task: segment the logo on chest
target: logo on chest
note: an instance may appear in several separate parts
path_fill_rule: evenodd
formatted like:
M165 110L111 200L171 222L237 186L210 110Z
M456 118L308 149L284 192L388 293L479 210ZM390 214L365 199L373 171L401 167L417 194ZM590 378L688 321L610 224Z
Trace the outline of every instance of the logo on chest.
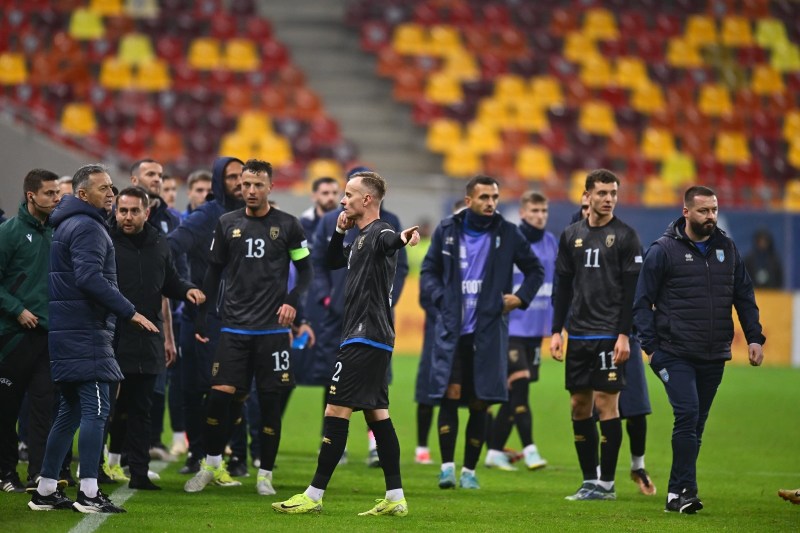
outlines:
M279 234L279 227L275 226L271 226L273 227L270 227L269 235L271 240L275 240L278 238Z
M234 228L232 232L231 238L240 238L241 236L241 229L237 228Z
M616 235L612 234L606 236L605 244L608 248L612 247L615 241L615 236Z
M685 261L688 262L693 262L693 257L691 253L686 253L685 256Z
M358 240L357 249L360 250L362 249L365 239L366 235L362 235Z
M583 240L580 238L579 238L574 241L574 247L578 248L583 246Z
M717 260L721 263L724 262L725 258L724 250L718 249L716 249L716 256Z

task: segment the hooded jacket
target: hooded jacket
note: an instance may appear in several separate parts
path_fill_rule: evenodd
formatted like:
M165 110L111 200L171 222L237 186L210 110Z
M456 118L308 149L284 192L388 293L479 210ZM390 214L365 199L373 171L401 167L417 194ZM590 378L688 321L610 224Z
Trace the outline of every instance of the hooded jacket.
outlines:
M708 360L731 360L731 345L734 334L732 308L735 307L748 343L764 344L765 340L759 320L759 311L755 301L753 286L734 242L718 227L706 242L707 246L704 254L685 234L686 220L682 217L670 225L661 237L653 243L646 253L638 280L634 301L634 320L644 352L651 354L658 349L680 358Z
M526 309L535 296L544 279L544 269L520 230L497 213L489 226L490 238L493 247L487 258L477 306L474 339L474 362L475 392L478 399L491 402L507 401L508 314L503 314L503 295L513 293L513 264L526 276L515 294L522 300L521 309ZM420 292L429 296L436 313L436 321L429 386L432 399L441 399L446 392L462 327L462 287L459 254L462 229L467 210L443 219L433 234L430 247L422 264L420 284Z
M185 254L188 261L189 279L193 285L198 287L202 286L204 276L208 266L208 257L211 243L216 225L220 216L227 212L244 207L244 201L231 199L225 194L224 169L232 161L243 163L239 159L231 157L220 157L214 160L212 172L212 193L204 204L193 210L167 238L171 250L176 263ZM193 307L186 307L188 319L193 320L195 311ZM210 312L216 315L216 303L210 307Z
M115 248L118 280L121 293L133 303L142 315L149 319L160 330L157 334L145 332L128 322L118 323L115 335L115 351L117 360L123 373L158 374L165 369L163 321L161 305L162 295L175 300L185 300L187 291L195 287L180 278L175 267L165 236L149 223L145 223L143 228L144 238L140 248L116 226L112 228L111 235Z
M49 222L55 228L50 253L49 298L49 343L52 377L55 382L118 381L123 378L113 352L112 343L116 320L129 321L135 313L134 305L118 291L114 248L104 218L105 212L71 195L63 198L50 216Z

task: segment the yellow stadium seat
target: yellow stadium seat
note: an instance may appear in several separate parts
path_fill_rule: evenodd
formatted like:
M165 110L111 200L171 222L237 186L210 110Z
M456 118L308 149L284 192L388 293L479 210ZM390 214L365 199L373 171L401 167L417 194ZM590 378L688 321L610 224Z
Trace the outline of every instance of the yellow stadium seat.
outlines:
M701 112L708 116L718 117L731 114L733 110L733 104L727 87L722 84L706 84L701 87L698 102L698 106Z
M795 178L786 182L784 196L784 209L791 212L800 212L800 179Z
M250 158L253 154L253 141L236 132L231 132L224 135L223 136L220 143L219 153L227 154L232 157L236 157L243 160Z
M395 29L392 40L392 46L395 51L404 55L421 55L427 53L428 45L427 33L424 27L418 24L412 23L405 23L397 26Z
M690 42L686 39L678 38L673 38L668 41L666 60L670 66L681 68L694 68L703 66L703 60L696 45Z
M217 39L205 37L195 38L190 44L188 55L188 64L192 67L198 70L212 70L221 66L221 60L220 45Z
M746 163L751 159L746 137L742 133L738 132L723 131L718 134L714 150L715 158L719 161L726 164L735 164Z
M516 159L515 168L518 174L525 179L541 181L551 178L555 172L550 153L545 147L537 145L527 145L520 149Z
M632 56L625 56L617 59L615 72L613 78L616 85L625 88L634 89L641 85L650 83L646 65L641 58Z
M636 87L633 91L631 99L631 105L635 110L649 115L661 111L665 108L665 103L663 91L661 85L649 82Z
M800 71L800 46L787 42L780 44L776 44L773 48L770 58L770 64L775 71L784 72L791 72Z
M147 35L135 33L123 35L120 41L118 54L118 58L122 61L130 65L140 65L152 61L155 57L149 37Z
M752 89L755 93L761 95L779 93L784 92L785 88L781 74L770 66L766 65L756 65L753 70Z
M125 15L134 18L153 18L158 16L160 9L157 0L125 0L124 8L123 8Z
M796 169L800 169L800 139L796 138L791 140L789 146L787 157L789 164Z
M660 175L663 182L671 187L682 187L690 183L694 182L697 176L695 163L692 157L687 153L675 151L663 161Z
M152 91L150 92L163 91L169 89L171 85L171 79L169 67L166 61L159 59L140 65L138 68L133 83L135 88L145 91Z
M133 76L131 68L128 64L115 57L108 57L102 61L99 78L100 84L107 89L116 90L124 90L132 87L133 83Z
M568 196L570 201L578 205L581 204L583 194L585 190L585 183L586 177L589 171L584 169L579 169L572 172L570 179L570 183Z
M268 161L274 166L281 166L291 163L293 159L292 152L290 144L286 138L282 136L271 134L265 134L255 141L255 149L259 159Z
M687 18L684 36L688 42L696 46L703 46L716 44L718 39L717 34L717 30L715 21L711 16L697 15L691 15Z
M263 135L272 133L272 122L267 114L259 111L248 111L241 114L237 122L236 132L245 138L251 140L260 139Z
M763 48L771 48L779 44L783 44L788 42L788 40L785 26L781 20L773 18L761 19L756 21L756 27L755 40L758 45Z
M609 136L615 132L617 128L615 122L613 108L607 102L599 101L589 101L581 106L578 122L578 127L585 132L591 134Z
M478 102L476 114L476 120L480 122L496 129L512 129L516 127L516 116L514 104L505 103L493 98L483 98Z
M240 38L235 38L226 42L223 60L223 65L230 70L240 72L252 71L258 69L260 61L254 42L248 39Z
M648 159L662 161L675 152L674 138L671 132L658 128L648 127L642 136L641 152Z
M460 123L451 119L440 118L432 120L429 126L426 141L426 146L431 152L438 153L443 153L449 150L454 146L462 142L462 129Z
M782 133L784 138L787 142L791 142L793 139L800 138L800 110L795 109L789 112L784 118Z
M337 161L333 159L327 159L321 158L312 160L306 167L306 175L308 180L312 181L320 177L330 176L342 182L344 174L341 164Z
M494 98L503 102L513 102L526 97L528 89L526 80L520 76L513 74L504 74L499 76L495 79L494 90Z
M610 63L604 58L600 56L596 56L583 62L579 77L581 81L586 87L593 88L602 88L613 84L613 80L612 71Z
M642 201L645 206L650 207L662 207L674 205L679 202L679 197L674 188L656 176L652 176L645 179L642 194Z
M467 142L460 142L449 148L445 155L443 163L443 169L445 174L456 177L470 177L480 172L482 168L481 158L478 153L472 150Z
M444 64L441 72L445 73L450 76L463 81L479 80L481 72L476 59L474 55L463 48L444 57Z
M433 74L428 78L424 92L426 99L434 103L447 105L457 103L463 101L463 94L461 85L458 79L445 73L438 72Z
M105 32L103 22L100 14L89 9L79 8L72 12L69 27L69 35L77 40L92 40L102 38Z
M552 76L538 76L531 79L531 97L536 103L545 108L560 107L564 105L564 97L561 85L558 79Z
M587 11L584 18L583 32L592 39L605 40L615 40L619 38L619 33L617 27L616 20L612 12L606 9L599 8L595 8Z
M28 72L24 57L22 54L10 52L3 52L0 56L0 84L5 85L14 85L26 83L28 76Z
M722 44L726 46L737 47L752 46L754 40L750 22L747 18L740 16L726 16L722 22L722 29L721 36Z
M547 116L546 109L532 99L524 99L516 102L513 107L515 114L515 129L531 133L538 133L549 129L549 120Z
M117 16L123 14L123 5L122 0L90 0L88 8L92 11L100 15L107 16Z
M502 140L497 129L484 123L477 121L473 121L468 124L466 134L466 141L472 151L482 155L487 153L496 151L502 148Z
M438 57L447 56L454 53L459 53L463 48L460 33L458 29L452 26L436 25L430 28L427 49L429 54Z
M80 137L90 135L96 132L97 128L97 124L93 109L90 104L73 102L65 105L61 119L61 127L64 133Z
M564 57L569 61L576 63L581 63L590 58L600 56L595 43L590 37L580 32L569 32L565 38L564 51Z

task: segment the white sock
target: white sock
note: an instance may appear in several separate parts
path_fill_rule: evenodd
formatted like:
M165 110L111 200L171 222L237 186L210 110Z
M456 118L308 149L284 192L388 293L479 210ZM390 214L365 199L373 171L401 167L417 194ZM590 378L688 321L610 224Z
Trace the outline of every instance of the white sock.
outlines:
M310 485L304 492L305 495L309 497L312 501L318 502L322 500L325 490L314 487Z
M404 499L404 495L402 487L397 489L387 490L386 493L385 499L391 502L395 502Z
M489 462L495 459L498 456L503 455L505 454L501 451L495 450L490 448L487 452L486 461Z
M377 447L376 441L373 433L370 429L370 431L368 431L368 441L369 451L375 450Z
M596 484L606 490L613 490L614 488L614 481L608 481L598 480Z
M646 468L645 467L644 456L635 456L631 455L631 469L632 471Z
M601 470L600 465L597 465L596 469L597 479L599 480L601 476Z
M48 496L52 494L56 491L57 487L57 480L50 478L40 477L38 484L37 491L40 495L44 496Z
M417 446L415 450L415 454L420 455L418 454L425 453L429 453L429 448L424 446Z
M465 467L462 467L461 473L462 475L466 473L472 474L473 475L475 474L475 470L473 469L469 469Z
M111 467L115 466L120 464L121 458L121 454L113 453L109 453L108 456L108 466Z
M259 468L257 476L260 477L265 477L269 480L272 481L272 471L264 470Z
M80 483L80 491L84 493L88 498L94 498L97 496L98 488L97 478L81 478Z
M455 467L455 466L454 462L449 462L447 463L443 463L441 466L441 470L444 471L448 468L450 468L454 469Z
M598 484L598 480L597 478L595 479L584 479L583 483L586 484L586 483L594 485L596 485Z
M669 492L671 493L668 493L668 497L667 500L668 502L678 498L679 496L679 494L673 493Z
M174 432L173 435L173 444L184 443L186 442L186 433L181 431L182 432Z
M534 444L530 444L523 449L523 453L534 453L538 452L538 447Z
M206 455L206 464L214 468L215 468L219 467L222 463L222 455L217 455L213 456L209 455Z

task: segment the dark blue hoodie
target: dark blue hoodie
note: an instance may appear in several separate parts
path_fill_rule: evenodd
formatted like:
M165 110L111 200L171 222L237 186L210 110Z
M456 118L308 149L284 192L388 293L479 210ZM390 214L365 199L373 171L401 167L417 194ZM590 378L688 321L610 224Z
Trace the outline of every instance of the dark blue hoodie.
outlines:
M179 262L182 255L186 254L188 261L190 282L201 288L208 264L208 256L214 231L219 218L224 213L244 207L244 202L227 196L225 192L225 168L232 161L243 163L240 159L230 157L220 157L214 160L212 172L212 194L208 197L208 201L190 213L175 230L168 235L168 241L175 261ZM195 312L191 305L185 309L190 314ZM215 306L211 306L212 313Z
M118 291L114 248L104 220L105 212L69 194L64 197L49 217L49 223L55 228L50 253L49 294L49 345L52 378L55 382L120 381L123 377L114 355L112 343L116 320L130 320L135 313L135 307Z

